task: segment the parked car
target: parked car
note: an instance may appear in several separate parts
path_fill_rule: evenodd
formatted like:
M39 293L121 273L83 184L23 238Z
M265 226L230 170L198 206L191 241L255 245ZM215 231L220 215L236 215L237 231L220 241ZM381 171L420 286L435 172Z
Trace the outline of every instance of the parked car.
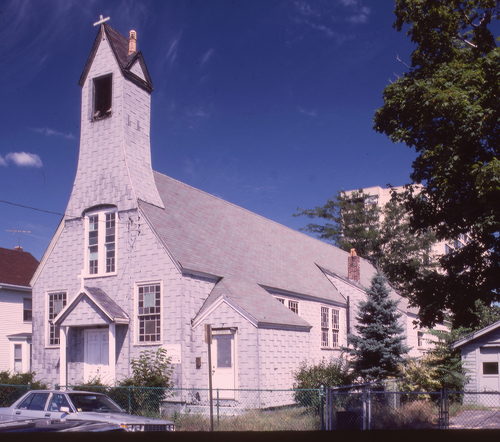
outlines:
M111 426L119 426L128 431L174 431L175 427L174 422L129 414L104 394L81 391L33 390L24 395L10 406L0 408L0 421L48 419L52 422L82 421L107 423Z
M126 429L119 425L111 423L94 421L74 420L33 419L17 419L19 420L5 421L0 422L0 433L38 432L126 432Z

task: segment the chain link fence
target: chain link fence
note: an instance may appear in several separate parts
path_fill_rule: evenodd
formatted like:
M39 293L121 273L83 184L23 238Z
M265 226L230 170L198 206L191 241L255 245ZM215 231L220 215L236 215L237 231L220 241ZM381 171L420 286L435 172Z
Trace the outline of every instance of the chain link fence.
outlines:
M213 389L212 399L208 389L193 388L189 389L128 387L83 386L68 386L59 388L100 392L109 396L129 413L161 418L174 421L177 431L220 431L284 431L408 429L483 429L500 428L500 392L485 391L481 392L460 391L420 392L410 392L396 391L396 386L366 384L347 387L304 390L227 390ZM0 407L9 406L30 389L30 385L0 385Z
M80 385L56 386L63 389L98 392L106 394L128 413L165 419L173 421L176 426L176 431L210 431L212 427L216 431L311 431L323 429L323 412L324 394L322 389L300 390L228 390L214 389L211 401L209 390L197 388L188 389L152 387L115 387ZM6 398L0 406L9 406L29 390L29 386L0 385L0 398Z

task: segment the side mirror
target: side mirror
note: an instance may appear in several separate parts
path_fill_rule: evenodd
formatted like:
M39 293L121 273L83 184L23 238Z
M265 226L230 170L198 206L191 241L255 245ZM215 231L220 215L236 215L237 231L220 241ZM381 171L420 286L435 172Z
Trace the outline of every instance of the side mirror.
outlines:
M63 406L61 407L60 408L60 412L67 413L65 414L70 414L70 408L68 407Z

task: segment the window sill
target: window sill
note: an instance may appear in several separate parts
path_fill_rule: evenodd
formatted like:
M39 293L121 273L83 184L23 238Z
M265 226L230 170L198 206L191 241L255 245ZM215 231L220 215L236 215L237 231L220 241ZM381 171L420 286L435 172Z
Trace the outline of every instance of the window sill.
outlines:
M85 274L84 273L83 278L86 279L103 278L117 276L118 272L116 271L114 272L102 274Z

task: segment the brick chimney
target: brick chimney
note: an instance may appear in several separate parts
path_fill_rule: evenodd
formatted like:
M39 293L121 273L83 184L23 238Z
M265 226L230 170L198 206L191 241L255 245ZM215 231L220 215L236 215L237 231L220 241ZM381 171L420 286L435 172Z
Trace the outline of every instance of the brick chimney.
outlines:
M129 34L129 46L128 55L130 55L136 52L137 35L135 30L131 30Z
M359 255L358 257L354 248L352 249L351 250L350 255L348 258L348 279L359 283L360 281L360 260Z

